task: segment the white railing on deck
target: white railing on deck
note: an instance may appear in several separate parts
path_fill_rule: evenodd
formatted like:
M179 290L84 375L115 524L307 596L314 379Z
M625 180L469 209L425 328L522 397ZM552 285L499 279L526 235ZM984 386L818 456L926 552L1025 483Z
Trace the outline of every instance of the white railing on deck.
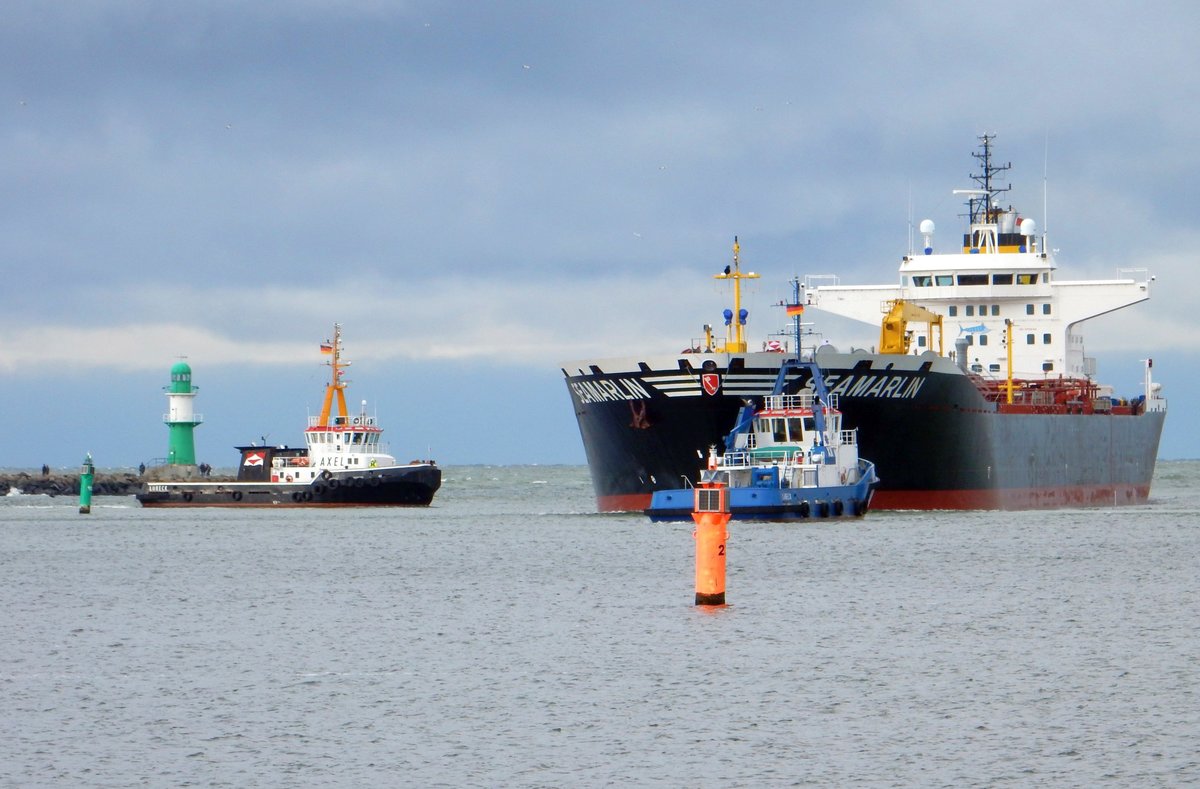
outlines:
M771 395L764 397L764 410L787 410L806 409L811 410L814 406L817 399L815 394L810 392L802 392L797 394L787 395ZM824 406L834 410L838 409L838 394L830 394Z

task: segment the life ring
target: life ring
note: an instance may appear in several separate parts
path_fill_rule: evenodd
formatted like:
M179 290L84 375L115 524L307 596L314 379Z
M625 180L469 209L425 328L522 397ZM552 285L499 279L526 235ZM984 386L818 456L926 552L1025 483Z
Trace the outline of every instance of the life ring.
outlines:
M238 501L242 500L243 495L241 491L232 491L231 497L234 501Z
M190 503L193 499L193 494L190 492L184 492L182 495L183 500Z
M285 476L285 481L289 483L293 481L293 477L289 474Z
M352 424L355 425L360 425L361 423L361 418L359 417L354 417L352 420Z

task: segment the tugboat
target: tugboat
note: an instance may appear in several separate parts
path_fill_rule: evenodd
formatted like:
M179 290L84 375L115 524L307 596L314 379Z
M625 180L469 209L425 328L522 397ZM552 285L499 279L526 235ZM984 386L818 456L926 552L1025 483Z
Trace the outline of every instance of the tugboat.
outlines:
M346 408L344 369L352 363L341 358L341 325L335 323L333 339L321 345L321 352L329 356L330 378L319 417L310 417L305 434L305 447L236 446L241 455L236 482L165 480L147 482L136 498L145 507L215 507L412 506L429 505L440 486L441 471L432 460L416 460L399 465L393 456L385 453L381 440L383 432L372 415L367 414L365 400L359 414L351 416Z
M771 394L764 397L762 408L757 410L753 400L748 401L724 444L731 449L719 456L714 446L710 448L707 468L700 471L699 486L710 487L717 483L728 488L728 506L732 520L785 521L860 517L866 513L878 480L873 462L858 457L857 430L843 430L837 395L829 393L818 365L798 359L784 360ZM688 520L693 510L694 487L654 491L645 513L654 522ZM813 388L792 394L784 393L787 380L806 370ZM800 348L800 316L796 317L796 347Z

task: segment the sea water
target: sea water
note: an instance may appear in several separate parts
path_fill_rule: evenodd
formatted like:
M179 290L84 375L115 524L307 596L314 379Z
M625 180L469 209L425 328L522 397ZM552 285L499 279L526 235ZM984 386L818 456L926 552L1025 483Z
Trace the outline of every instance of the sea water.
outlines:
M1147 507L1021 512L870 513L863 521L808 525L733 524L728 546L727 608L695 607L691 524L652 524L638 515L596 515L586 469L578 467L450 467L432 508L319 510L141 509L132 498L97 497L88 516L70 499L17 495L0 501L0 786L791 786L1170 786L1200 781L1199 462L1163 462Z

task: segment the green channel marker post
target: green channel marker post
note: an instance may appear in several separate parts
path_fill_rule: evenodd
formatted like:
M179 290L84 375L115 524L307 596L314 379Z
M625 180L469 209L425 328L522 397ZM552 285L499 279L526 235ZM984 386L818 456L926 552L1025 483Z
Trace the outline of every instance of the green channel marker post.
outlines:
M80 479L80 499L79 514L90 514L91 508L92 491L94 478L94 465L90 453L88 453L84 460L81 470Z

